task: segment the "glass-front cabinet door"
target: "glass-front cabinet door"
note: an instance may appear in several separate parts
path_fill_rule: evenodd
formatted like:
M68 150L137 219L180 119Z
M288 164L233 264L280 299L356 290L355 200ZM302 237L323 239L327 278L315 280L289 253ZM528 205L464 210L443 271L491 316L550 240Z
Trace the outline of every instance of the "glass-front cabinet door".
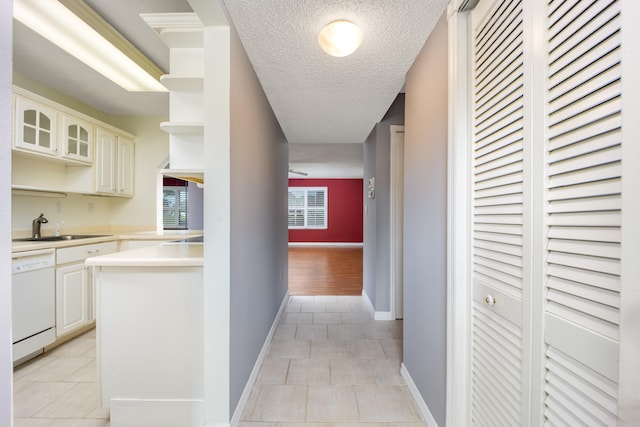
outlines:
M92 163L93 159L93 141L94 127L88 123L68 115L63 115L62 119L63 129L63 133L62 142L64 146L62 154L63 157L87 163Z
M57 155L56 135L57 112L54 110L32 101L16 96L15 109L15 134L14 147L45 154Z

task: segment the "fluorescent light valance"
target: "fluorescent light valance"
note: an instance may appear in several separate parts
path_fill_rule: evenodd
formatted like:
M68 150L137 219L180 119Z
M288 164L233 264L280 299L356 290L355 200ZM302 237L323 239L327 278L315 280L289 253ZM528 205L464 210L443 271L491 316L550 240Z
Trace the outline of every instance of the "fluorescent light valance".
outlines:
M167 91L158 79L164 73L101 17L81 0L14 0L14 18L30 28L128 91L134 92Z

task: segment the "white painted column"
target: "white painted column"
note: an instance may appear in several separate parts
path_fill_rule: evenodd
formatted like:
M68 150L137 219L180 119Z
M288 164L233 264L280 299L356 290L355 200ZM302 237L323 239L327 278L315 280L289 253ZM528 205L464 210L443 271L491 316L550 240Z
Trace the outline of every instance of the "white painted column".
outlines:
M637 78L640 73L640 56L637 42L640 38L640 27L637 22L640 11L640 2L633 0L622 0L622 14L622 132L623 136L622 149L622 232L623 238L621 260L621 298L619 331L620 335L620 347L618 403L619 427L640 426L640 370L637 365L640 358L640 334L637 329L640 322L640 194L640 123L638 119L640 113L640 83Z
M0 426L10 426L12 417L12 347L11 343L12 323L12 313L11 309L12 289L10 285L11 271L11 239L7 236L11 236L11 135L12 57L12 0L0 0L0 138L3 142L0 146L0 191L2 202L0 206L0 235L5 237L0 241L0 276L4 285L0 287Z
M205 421L207 426L227 426L230 421L230 291L231 211L230 150L230 105L229 92L230 70L230 30L228 26L204 26L205 69L204 96L204 178L205 182L204 201L204 231L206 238L204 249L204 325Z
M451 0L448 6L449 81L448 124L448 207L447 230L447 372L446 427L462 427L470 425L470 312L471 291L470 274L470 241L471 219L470 193L471 189L470 164L470 154L469 77L468 31L469 23L468 12L457 12L461 1Z

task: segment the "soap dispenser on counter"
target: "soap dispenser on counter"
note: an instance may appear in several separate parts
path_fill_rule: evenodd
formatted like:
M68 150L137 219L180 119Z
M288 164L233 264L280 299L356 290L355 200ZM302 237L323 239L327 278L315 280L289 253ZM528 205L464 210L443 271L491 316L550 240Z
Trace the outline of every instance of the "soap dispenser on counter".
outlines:
M63 225L64 225L64 221L60 220L56 223L55 237L56 236L60 236L61 234L60 228L62 224Z

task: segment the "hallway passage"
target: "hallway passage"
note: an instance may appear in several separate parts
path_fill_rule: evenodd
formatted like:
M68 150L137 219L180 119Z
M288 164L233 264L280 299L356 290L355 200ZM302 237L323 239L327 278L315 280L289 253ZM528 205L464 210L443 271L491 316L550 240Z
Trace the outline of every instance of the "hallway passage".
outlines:
M305 295L351 295L358 296L362 294L363 284L363 246L290 246L288 250L288 279L289 293L294 296Z
M240 427L281 426L285 423L321 423L314 426L353 426L360 423L369 427L393 426L397 427L424 426L416 406L400 374L402 351L402 321L373 321L361 296L291 296L275 333L242 417Z

